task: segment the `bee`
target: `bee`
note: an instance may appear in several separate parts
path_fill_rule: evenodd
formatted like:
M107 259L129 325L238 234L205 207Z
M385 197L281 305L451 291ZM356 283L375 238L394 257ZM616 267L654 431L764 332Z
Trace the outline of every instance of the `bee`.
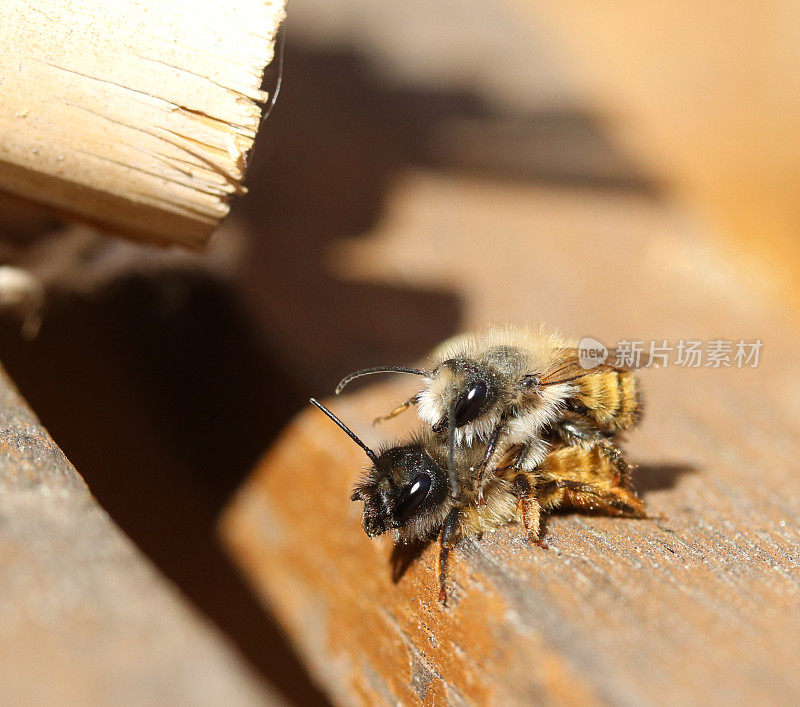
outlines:
M598 449L617 465L626 466L625 456L613 440L617 434L634 426L641 417L643 406L640 384L629 369L602 363L584 369L576 347L556 335L529 328L508 328L451 338L432 353L430 370L397 366L384 366L359 370L343 378L336 388L337 395L354 379L369 374L396 372L418 375L424 379L423 388L387 415L376 419L376 423L393 417L415 405L420 418L447 444L450 460L448 464L451 492L456 496L460 490L455 465L456 449L462 446L471 447L476 441L482 443L484 457L476 462L471 480L481 504L485 486L492 477L498 462L513 448L522 447L521 465L531 471L541 464L554 444L574 445L587 450Z
M484 444L478 441L455 448L455 459L451 459L451 450L430 427L422 426L407 441L375 452L323 404L312 398L310 402L325 414L365 452L370 464L365 475L355 486L350 500L363 502L363 528L370 538L392 531L398 543L429 541L439 537L439 601L446 605L448 595L447 566L450 550L459 539L480 534L520 520L530 541L543 547L541 523L542 512L556 508L573 508L632 518L646 518L644 503L635 493L626 470L615 463L598 449L561 443L550 450L535 469L522 468L518 461L523 449L510 450L486 484L483 495L484 502L480 503L474 486L469 481L476 465L485 453ZM454 467L458 483L454 494L449 469Z

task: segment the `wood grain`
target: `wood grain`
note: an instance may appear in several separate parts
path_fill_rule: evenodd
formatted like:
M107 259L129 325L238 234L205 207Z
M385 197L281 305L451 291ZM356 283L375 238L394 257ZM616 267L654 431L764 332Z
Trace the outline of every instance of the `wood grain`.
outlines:
M66 0L32 3L13 0L0 6L0 65L3 99L0 109L0 181L3 189L124 234L159 242L201 246L227 212L230 195L242 192L246 157L253 143L267 95L260 87L264 69L272 59L275 36L284 14L284 0L252 0L227 5L119 0L97 4Z
M223 637L186 604L185 600L151 565L102 510L62 451L57 447L0 368L0 646L0 701L4 704L124 704L257 705L278 703L278 697L263 686Z
M713 474L701 463L652 463L653 456L640 448L637 455L643 465L637 476L653 511L667 514L666 521L626 521L572 514L550 517L547 527L548 552L529 547L516 526L461 544L454 555L455 598L445 610L436 601L436 547L426 548L396 583L396 564L414 556L393 552L389 540L371 541L361 531L358 505L347 503L348 491L364 460L322 416L310 411L291 426L239 499L228 519L227 534L248 575L277 611L317 675L341 703L444 702L522 703L532 699L571 703L699 702L713 698L739 704L767 699L785 705L800 697L794 659L800 649L800 563L796 466L780 464L782 481L765 488L762 474L716 459ZM388 406L397 396L375 391L354 401L331 403L364 434L370 413Z
M331 262L351 278L378 279L388 270L410 282L438 282L462 293L467 330L495 321L557 321L567 336L592 335L610 344L620 340L761 339L764 346L758 368L666 367L642 372L648 407L642 425L629 435L628 449L640 468L635 478L652 512L665 514L665 521L633 521L572 514L552 516L547 525L548 552L527 545L516 526L461 544L454 553L455 600L445 611L436 603L435 548L425 549L395 582L393 550L389 539L369 540L360 527L359 507L347 498L366 461L361 451L316 410L305 411L284 432L227 510L222 529L233 554L280 621L319 681L338 703L614 703L795 703L800 697L796 660L800 647L800 522L798 364L800 337L789 315L747 282L697 223L679 219L668 204L637 195L502 186L415 173L400 183L382 226L364 243L349 243L336 251ZM414 417L374 429L370 420L407 397L415 384L409 376L328 402L370 445L402 437Z

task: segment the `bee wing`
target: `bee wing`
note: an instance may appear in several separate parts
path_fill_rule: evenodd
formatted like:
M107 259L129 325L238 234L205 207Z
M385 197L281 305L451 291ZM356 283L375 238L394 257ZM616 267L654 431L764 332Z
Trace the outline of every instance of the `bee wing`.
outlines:
M615 362L613 363L600 362L593 360L581 360L578 348L566 348L559 351L560 355L551 368L543 373L539 378L539 384L543 386L553 385L572 381L592 373L607 371L614 371L621 372L643 367L648 364L648 360L641 360L629 361L629 352L620 351L618 355L617 349L609 349L605 360ZM624 361L625 365L617 365L617 361ZM633 362L634 365L626 365Z
M636 370L650 366L652 362L650 353L645 351L631 351L630 349L618 348L609 348L605 361L606 368L599 367L595 370L614 370L619 372Z

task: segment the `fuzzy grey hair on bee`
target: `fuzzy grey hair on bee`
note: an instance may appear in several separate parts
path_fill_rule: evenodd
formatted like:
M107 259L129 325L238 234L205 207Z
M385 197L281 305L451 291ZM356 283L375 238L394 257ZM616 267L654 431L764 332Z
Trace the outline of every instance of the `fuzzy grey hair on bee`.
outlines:
M520 520L529 542L543 547L541 518L545 512L555 508L571 508L630 518L648 518L643 502L636 494L630 479L631 467L615 440L616 434L635 425L641 414L640 386L630 371L605 365L583 370L572 348L553 335L510 329L488 335L456 339L434 351L431 370L388 365L349 373L336 388L337 394L356 377L381 373L408 373L424 378L422 389L381 419L393 417L414 405L423 423L407 441L374 451L316 399L310 400L365 451L371 465L352 493L352 500L363 502L363 528L370 538L390 530L398 542L432 539L439 534L439 600L446 605L448 556L455 542Z
M457 336L432 353L430 369L383 366L360 370L346 376L335 389L338 395L353 379L370 374L400 372L422 376L423 384L413 396L377 421L389 419L414 406L420 419L429 426L448 450L446 462L451 494L455 499L460 494L459 474L456 468L457 449L482 444L486 453L476 466L479 499L501 460L514 446L525 445L529 449L527 467L532 469L543 460L550 446L548 438L568 416L576 416L587 429L598 430L606 440L636 424L641 415L642 404L639 384L630 371L605 364L584 368L574 347L556 335L527 328L509 327L470 335Z
M499 386L490 370L470 360L454 358L443 362L432 371L422 369L396 366L381 366L358 370L349 374L340 381L335 390L337 396L354 379L368 375L388 373L404 373L418 375L428 379L434 384L441 369L448 368L452 376L459 376L464 382L460 387L450 386L453 390L447 412L433 427L436 432L447 430L448 458L448 473L450 493L453 498L459 497L459 482L455 467L455 447L459 438L458 430L473 421L493 406L499 392ZM420 401L419 394L400 406L388 416L393 416L407 407Z

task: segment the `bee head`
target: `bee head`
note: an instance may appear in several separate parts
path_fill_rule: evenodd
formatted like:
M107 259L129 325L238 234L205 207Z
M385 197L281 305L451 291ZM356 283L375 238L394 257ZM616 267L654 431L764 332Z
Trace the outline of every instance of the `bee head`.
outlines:
M489 419L499 397L499 387L496 375L487 367L469 358L453 358L443 362L434 370L431 378L419 397L419 414L438 432L443 432L451 425L458 436L471 429L472 424L485 418Z
M363 443L348 427L319 402L312 398L310 402L327 415L364 450L372 464L364 480L357 485L350 500L364 502L363 527L368 536L373 537L390 530L399 529L407 540L424 538L433 530L439 528L449 509L445 500L449 498L447 476L440 466L424 449L422 444L418 442L388 448L377 454Z
M355 371L341 380L335 391L338 395L352 380L366 375L396 372L417 375L427 379L425 387L419 394L420 414L435 429L444 430L450 423L451 416L455 428L460 429L475 421L494 407L497 402L499 387L496 374L486 366L466 357L447 359L432 371L398 366L383 366Z
M416 396L419 416L441 437L446 437L448 452L447 470L451 498L459 495L459 485L455 465L456 446L464 442L470 445L474 438L488 437L500 419L500 387L496 373L488 367L469 357L455 357L442 362L433 371L393 366L385 366L360 370L346 376L335 389L338 395L353 379L370 374L397 372L418 375L426 379L425 387Z
M357 485L351 499L364 502L363 524L365 532L372 537L393 529L407 529L406 536L423 537L429 527L436 527L436 520L442 515L442 506L448 495L447 476L438 464L427 454L418 442L389 448L381 453L363 481Z

